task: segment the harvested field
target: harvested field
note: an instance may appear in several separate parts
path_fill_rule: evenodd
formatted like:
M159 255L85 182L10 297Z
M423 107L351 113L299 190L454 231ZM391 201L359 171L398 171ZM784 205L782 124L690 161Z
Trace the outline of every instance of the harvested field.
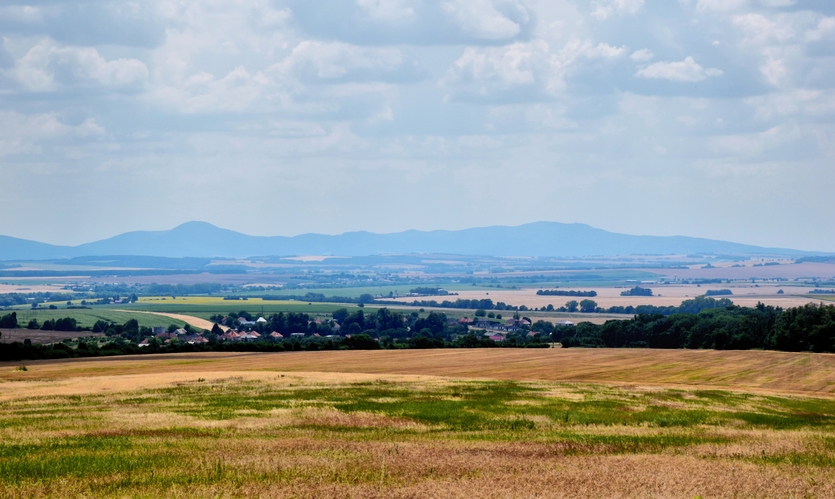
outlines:
M664 285L644 284L640 286L651 288L655 295L651 297L637 296L619 296L629 287L573 287L567 284L559 288L565 290L596 291L599 296L588 298L595 301L600 307L649 305L662 306L678 306L683 301L704 294L709 290L730 289L733 294L728 296L718 296L714 298L729 298L737 305L753 307L759 302L785 308L800 306L810 303L824 303L825 299L821 297L814 297L807 294L815 288L801 287L779 286L775 284L736 284L715 285ZM550 304L559 307L571 300L583 301L584 297L550 296L536 295L537 291L549 287L537 287L512 290L508 289L463 291L459 291L457 296L417 298L437 301L463 299L490 299L494 302L502 302L518 306L524 305L530 308L545 307ZM407 303L414 301L414 297L397 298L397 301ZM784 294L777 294L782 289Z
M223 352L129 356L28 362L29 371L14 371L17 364L0 363L0 380L49 380L96 375L120 376L159 373L193 373L199 375L215 372L267 371L284 373L309 372L383 375L434 376L474 379L611 383L622 383L795 393L835 394L835 355L760 351L672 350L625 349L459 349L259 353L229 353Z
M75 339L81 337L92 337L103 338L106 336L102 333L93 333L88 331L74 332L51 331L22 329L1 329L0 343L23 342L28 338L34 344L48 344L60 342L66 339Z
M333 497L356 498L489 497L622 498L671 497L825 498L835 496L835 396L835 355L749 352L550 349L544 350L439 350L181 354L28 362L25 371L17 364L0 364L0 498L45 497Z
M38 363L21 372L3 367L0 400L0 497L162 497L497 497L832 497L835 493L835 439L835 398L642 385L501 381L354 373L281 373L269 370L277 358L312 363L346 361L326 355L283 354L267 357L246 355L155 357ZM504 365L521 376L528 372L517 359Z

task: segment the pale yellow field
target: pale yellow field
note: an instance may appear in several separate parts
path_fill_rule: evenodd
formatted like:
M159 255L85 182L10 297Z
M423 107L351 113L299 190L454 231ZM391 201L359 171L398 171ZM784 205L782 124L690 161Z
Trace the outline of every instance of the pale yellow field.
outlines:
M39 293L43 292L58 293L73 293L73 291L62 289L63 285L31 285L9 284L0 284L0 294L20 293L24 294L29 293Z
M759 284L759 288L751 284L702 285L700 288L695 285L661 285L645 284L641 286L651 288L655 295L651 297L633 296L624 297L619 294L629 288L597 287L578 287L564 286L559 289L585 291L594 290L599 294L595 297L589 298L597 302L600 307L649 305L662 306L677 306L683 301L703 294L709 289L731 289L733 296L717 296L713 298L729 298L737 305L753 307L759 302L785 308L800 306L810 303L824 303L826 299L810 299L805 295L815 288L807 287L780 287L770 284ZM534 287L515 290L501 289L486 291L458 291L458 296L417 298L437 301L461 299L491 299L494 303L501 302L517 306L525 305L530 308L540 308L551 304L558 308L571 300L579 301L585 299L581 297L551 296L540 296L535 293L543 287ZM396 300L405 303L415 301L415 297L403 297ZM786 293L782 295L776 294L780 288Z

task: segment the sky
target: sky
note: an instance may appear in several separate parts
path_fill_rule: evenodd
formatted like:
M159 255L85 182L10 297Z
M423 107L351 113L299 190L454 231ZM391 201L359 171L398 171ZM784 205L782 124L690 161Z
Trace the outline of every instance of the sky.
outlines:
M449 229L543 221L578 222L621 233L696 236L769 246L835 252L835 2L829 0L146 0L140 1L0 1L0 234L60 244L79 244L133 230L164 230L194 219L254 235Z

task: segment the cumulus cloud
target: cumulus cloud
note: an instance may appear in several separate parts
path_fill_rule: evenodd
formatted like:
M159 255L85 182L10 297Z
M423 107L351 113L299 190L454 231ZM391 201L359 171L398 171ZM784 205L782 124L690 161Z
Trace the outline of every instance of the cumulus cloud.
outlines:
M738 10L748 5L748 0L698 0L696 7L696 12L730 12Z
M596 1L592 3L593 10L591 16L599 20L604 21L613 15L622 13L633 14L637 13L644 6L644 0L605 0L598 2Z
M639 62L646 62L652 60L654 57L654 53L648 49L644 49L636 50L630 56L632 60Z
M365 14L374 19L390 22L399 22L408 19L412 19L415 15L415 11L411 4L414 3L407 0L356 0L356 3Z
M454 95L460 98L468 96L482 98L510 98L514 100L538 100L554 96L566 88L565 75L582 61L617 59L626 53L626 47L617 47L602 43L594 44L590 42L573 39L556 52L544 41L517 43L502 47L478 48L466 48L464 53L453 65L442 80L442 84L454 89Z
M29 154L34 154L38 155L44 152L43 143L52 140L69 138L78 140L105 135L105 130L96 123L95 119L89 118L77 125L68 125L64 123L53 113L27 115L15 112L0 111L0 157L12 155Z
M61 46L50 40L43 40L28 51L7 73L23 88L30 91L53 91L60 87L87 86L127 87L145 84L148 78L148 70L145 64L135 59L121 58L108 61L103 58L95 48L87 47L71 47Z
M724 74L723 71L715 68L704 68L697 63L692 57L686 57L684 61L678 62L657 62L645 68L638 70L635 76L642 78L653 79L663 79L672 81L687 82L696 82L704 80L710 77L720 76Z
M491 40L501 40L514 38L520 33L521 29L520 23L529 21L529 13L522 3L514 2L495 2L495 0L448 0L442 4L443 9L455 18L465 33L480 38Z
M307 80L365 80L384 79L404 66L404 58L399 48L385 48L361 47L344 43L315 41L309 40L299 43L284 60L272 66L270 70L292 75Z

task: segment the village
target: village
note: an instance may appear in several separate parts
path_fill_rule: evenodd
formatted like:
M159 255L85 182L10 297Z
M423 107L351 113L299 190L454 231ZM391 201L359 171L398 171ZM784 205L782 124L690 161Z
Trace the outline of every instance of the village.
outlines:
M252 319L245 316L235 317L230 315L216 322L212 330L197 331L189 326L180 328L157 326L152 328L152 336L143 339L138 343L138 347L146 347L154 344L161 345L175 343L195 345L205 345L211 342L276 342L309 338L328 340L351 338L352 332L344 332L341 323L334 318L322 317L308 318L306 331L299 331L298 324L288 330L283 331L272 327L278 321L274 315L270 320L262 316ZM465 317L459 319L445 318L445 328L455 332L450 339L469 334L483 337L496 342L503 342L511 335L522 335L530 339L534 338L545 332L542 327L532 329L533 324L528 318L516 317L503 320L478 316L473 318ZM353 334L370 334L374 340L379 342L382 335L373 329L357 329L355 325ZM410 326L407 316L402 316L402 326L397 329L411 336L415 322ZM574 323L567 320L555 322L554 327L574 327ZM424 328L414 333L426 332Z

